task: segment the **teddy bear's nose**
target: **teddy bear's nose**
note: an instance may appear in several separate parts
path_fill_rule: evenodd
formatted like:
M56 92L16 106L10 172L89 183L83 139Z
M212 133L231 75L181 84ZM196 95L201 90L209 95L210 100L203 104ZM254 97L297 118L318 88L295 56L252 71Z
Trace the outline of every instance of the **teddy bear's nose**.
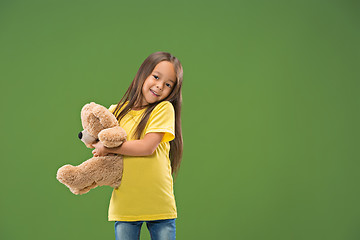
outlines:
M83 134L81 133L83 132L79 132L78 136L80 140L81 139L82 139Z

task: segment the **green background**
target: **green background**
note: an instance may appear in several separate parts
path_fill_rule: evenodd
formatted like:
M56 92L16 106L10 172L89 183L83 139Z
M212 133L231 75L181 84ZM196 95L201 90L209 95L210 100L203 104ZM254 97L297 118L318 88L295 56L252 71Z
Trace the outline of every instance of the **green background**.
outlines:
M81 129L80 112L83 105L91 101L107 106L119 102L144 59L154 51L169 51L179 58L184 68L182 124L184 141L184 155L181 169L175 183L175 194L178 208L177 239L316 240L354 240L360 238L359 146L360 14L359 2L347 0L311 1L189 1L68 1L28 1L0 0L1 148L1 166L0 239L114 239L113 222L107 222L107 213L111 192L111 187L99 187L82 196L75 196L55 178L57 169L67 163L78 164L91 157L91 153L76 136ZM141 239L150 239L144 225Z

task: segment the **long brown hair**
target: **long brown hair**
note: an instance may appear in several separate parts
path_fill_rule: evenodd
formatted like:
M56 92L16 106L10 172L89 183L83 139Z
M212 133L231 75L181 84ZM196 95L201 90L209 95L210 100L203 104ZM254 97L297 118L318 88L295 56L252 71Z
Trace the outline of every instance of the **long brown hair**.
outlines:
M181 91L183 78L183 69L181 63L175 56L167 52L156 52L148 56L141 65L130 86L117 105L116 109L113 111L119 122L133 107L140 105L143 97L142 90L143 85L146 79L152 72L157 64L162 61L167 61L173 64L176 76L176 83L168 97L162 101L169 101L173 105L175 112L175 139L170 142L170 157L172 172L176 178L180 165L183 151L183 143L181 125L181 113L182 95ZM145 106L141 106L146 108L138 125L134 133L135 139L140 139L142 133L144 129L152 111L160 102L156 102Z

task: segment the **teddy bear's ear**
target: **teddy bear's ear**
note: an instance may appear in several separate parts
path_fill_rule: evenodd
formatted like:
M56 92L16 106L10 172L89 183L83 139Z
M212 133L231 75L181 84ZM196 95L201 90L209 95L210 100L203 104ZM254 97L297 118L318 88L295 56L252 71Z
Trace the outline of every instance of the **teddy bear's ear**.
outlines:
M98 136L100 141L102 142L105 147L111 148L120 146L126 139L126 133L120 126L116 126L116 127L105 129L100 132Z
M113 126L118 126L118 122L115 116L106 108L93 102L89 103L91 104L87 104L82 108L81 113L81 118L83 129L87 130L89 134L96 138L101 130L108 128L115 127Z
M118 126L118 122L116 118L108 109L101 105L95 104L95 102L92 111L93 115L98 118L103 128L110 128L116 126Z

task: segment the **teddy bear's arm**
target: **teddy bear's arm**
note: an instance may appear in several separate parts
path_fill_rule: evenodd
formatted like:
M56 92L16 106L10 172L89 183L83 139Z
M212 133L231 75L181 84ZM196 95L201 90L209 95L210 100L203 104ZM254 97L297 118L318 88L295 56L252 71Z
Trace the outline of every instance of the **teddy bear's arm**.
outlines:
M126 139L126 132L119 126L115 126L117 127L109 128L105 129L100 132L98 136L100 141L102 142L105 147L112 148L120 146Z

